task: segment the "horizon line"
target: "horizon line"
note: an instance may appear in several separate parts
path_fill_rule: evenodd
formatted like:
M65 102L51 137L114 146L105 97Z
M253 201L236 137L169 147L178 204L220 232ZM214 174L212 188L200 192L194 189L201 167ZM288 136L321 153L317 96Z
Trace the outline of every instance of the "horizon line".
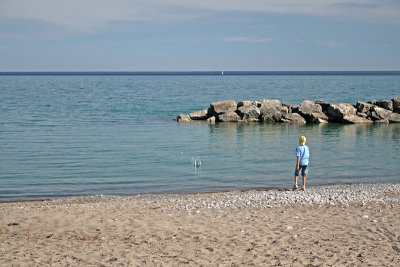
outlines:
M65 76L84 75L132 75L219 75L223 76L228 75L400 75L400 70L335 70L331 71L325 70L287 71L242 71L218 70L204 71L200 70L196 71L181 71L176 71L0 71L0 75L4 76L11 75L20 76L27 75L25 76L32 75L42 76L49 75L61 75Z

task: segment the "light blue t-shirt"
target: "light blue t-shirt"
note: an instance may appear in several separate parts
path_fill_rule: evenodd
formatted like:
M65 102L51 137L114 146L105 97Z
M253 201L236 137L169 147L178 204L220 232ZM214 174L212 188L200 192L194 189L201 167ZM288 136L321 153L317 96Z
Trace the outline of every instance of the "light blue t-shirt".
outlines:
M309 159L310 155L308 146L304 145L302 146L298 146L296 149L296 157L300 156L300 160L299 165L308 165L309 161Z

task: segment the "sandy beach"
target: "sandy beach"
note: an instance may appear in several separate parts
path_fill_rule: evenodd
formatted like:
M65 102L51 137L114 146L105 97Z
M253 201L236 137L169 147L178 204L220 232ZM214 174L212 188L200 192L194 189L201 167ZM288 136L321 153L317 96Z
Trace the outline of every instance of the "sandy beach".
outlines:
M305 191L269 190L259 190L195 194L170 194L123 196L95 196L36 201L4 202L0 204L0 266L234 266L400 266L400 184L359 184L310 187Z

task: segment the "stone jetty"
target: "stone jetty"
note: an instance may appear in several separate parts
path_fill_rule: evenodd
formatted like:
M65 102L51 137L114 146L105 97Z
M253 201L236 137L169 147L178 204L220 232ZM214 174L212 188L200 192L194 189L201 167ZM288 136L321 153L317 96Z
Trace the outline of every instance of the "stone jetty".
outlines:
M255 101L242 101L237 103L235 100L227 100L212 102L207 110L202 110L187 114L181 114L174 119L179 122L188 122L202 120L210 123L221 122L254 122L303 124L307 123L316 124L326 123L330 122L352 124L385 123L400 123L400 97L395 97L390 100L374 100L367 102L358 101L355 105L347 103L329 103L321 100L315 101L305 100L298 105L292 105L283 103L279 100L275 99L267 99Z

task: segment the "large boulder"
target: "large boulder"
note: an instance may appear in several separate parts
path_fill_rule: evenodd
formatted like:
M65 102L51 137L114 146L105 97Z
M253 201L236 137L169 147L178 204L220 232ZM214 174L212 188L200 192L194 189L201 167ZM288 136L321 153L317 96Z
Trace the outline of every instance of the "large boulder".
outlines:
M400 97L396 97L392 99L393 107L393 111L397 113L400 113Z
M230 112L223 113L219 115L218 116L218 120L224 122L235 122L240 121L240 117L239 116L236 112L232 111L228 111Z
M342 123L355 124L364 124L373 123L373 121L369 119L355 115L351 114L349 115L345 115L342 120L344 122Z
M304 114L310 114L315 112L316 113L322 112L322 108L321 105L317 104L312 101L308 100L304 100L299 106L298 111L301 115Z
M189 114L190 118L193 120L205 120L207 119L207 115L208 111L206 110L200 110L202 111L197 111Z
M400 114L392 112L392 111L382 108L375 106L373 106L370 110L369 112L370 116L374 121L385 120L389 120L389 122L398 123L400 123Z
M375 105L377 105L379 107L389 110L393 111L393 102L390 100L378 100Z
M353 105L345 103L340 103L342 104L330 104L328 108L327 109L327 114L329 121L338 122L342 122L343 118L348 115L355 115L357 110L356 109Z
M261 101L259 109L261 114L261 121L266 122L279 122L282 116L281 112L283 107L281 102L278 100L274 99L270 100L271 99L266 99Z
M390 112L382 108L376 106L372 106L369 111L368 114L369 117L375 121L383 119L385 119L389 116Z
M282 114L280 110L276 109L272 109L268 110L264 111L265 112L261 114L261 121L266 122L279 122L281 120L282 116Z
M322 111L325 113L326 113L328 108L330 105L331 104L322 100L317 100L319 101L315 101L314 103L320 105L322 107Z
M297 112L309 122L314 123L318 119L324 120L328 120L328 118L323 112L321 105L317 104L312 101L308 100L304 100L300 105Z
M360 113L367 113L373 105L365 102L360 101L359 100L356 104L357 111Z
M306 120L300 115L296 113L290 113L288 114L284 114L281 119L280 121L285 123L298 124L305 124L306 122Z
M265 99L260 101L260 112L263 113L266 111L273 109L280 109L282 107L282 103L279 100L275 99Z
M217 116L224 113L232 112L236 111L237 107L235 100L224 100L222 101L214 102L210 104L210 108L208 110L208 117L215 116Z
M242 120L249 121L259 121L260 113L261 115L260 110L257 106L253 105L243 105L245 106L240 106L237 111L238 115L240 116Z
M177 116L175 120L179 122L191 122L190 116L185 114L179 114L181 115Z

